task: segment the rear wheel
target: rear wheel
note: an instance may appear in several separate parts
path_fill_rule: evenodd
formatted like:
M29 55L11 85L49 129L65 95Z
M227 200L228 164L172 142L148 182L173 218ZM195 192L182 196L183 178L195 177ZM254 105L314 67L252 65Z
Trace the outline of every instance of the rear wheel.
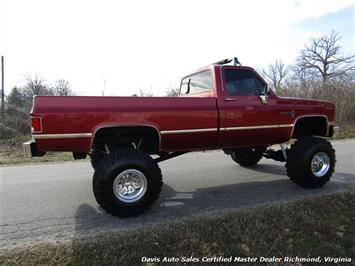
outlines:
M110 151L122 149L122 150L126 148L128 151L129 149L133 150L132 148L126 147L120 147L116 145L112 145L101 145L97 146L95 145L90 154L91 160L91 164L94 169L96 169L96 168L104 157L110 153Z
M265 148L261 147L262 148L257 147L259 148L243 148L235 150L231 152L231 158L237 163L242 166L251 166L255 165L259 162L262 157L262 155L265 151Z
M149 156L138 152L132 149L125 149L112 152L104 157L98 165L95 171L93 179L93 188L95 197L99 205L107 212L113 215L123 217L136 216L146 211L152 206L159 196L162 185L162 176L160 168L154 160Z
M93 149L91 152L90 156L91 158L91 164L94 169L96 169L96 168L100 162L100 161L108 154L100 150Z
M317 188L322 187L325 183L329 181L334 171L336 159L334 150L329 142L321 138L311 137L307 136L300 139L294 144L291 147L287 154L287 158L286 165L287 173L291 180L302 187L311 188Z

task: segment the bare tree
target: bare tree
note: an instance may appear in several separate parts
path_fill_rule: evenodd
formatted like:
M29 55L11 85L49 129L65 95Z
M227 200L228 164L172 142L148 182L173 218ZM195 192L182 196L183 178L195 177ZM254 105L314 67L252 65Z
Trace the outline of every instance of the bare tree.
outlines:
M153 95L154 94L150 91L152 90L147 91L140 89L139 96L144 97L152 97Z
M71 89L70 87L70 83L67 81L63 79L58 79L60 80L57 80L54 87L53 87L55 95L60 96L69 96L74 95L74 93Z
M273 89L277 90L275 91L280 91L282 86L282 82L289 72L289 67L284 64L281 59L277 60L276 60L274 64L269 64L267 68L268 69L263 69L262 72L263 76L271 83Z
M19 87L14 87L10 92L7 98L8 103L17 107L24 108L27 110L31 109L33 96L38 95L55 95L54 90L47 85L42 78L37 75L33 76L29 75L25 75L26 81L25 86Z
M172 97L180 96L179 95L179 88L170 88L172 89L168 89L165 91L167 96Z
M22 89L24 95L28 100L32 100L33 95L54 95L54 93L45 82L42 78L37 75L31 76L33 75L27 75L25 76L26 80L26 84Z
M25 84L20 90L24 102L24 106L30 107L32 103L33 96L38 95L54 95L54 91L48 86L42 78L37 75L31 76L33 75L26 75L25 78L26 78L26 82Z
M281 92L282 95L287 96L305 97L308 98L312 96L312 92L315 87L318 87L319 81L316 77L316 73L311 69L305 69L296 64L297 65L289 65L289 72L287 76L283 82L283 89Z
M312 69L316 71L320 76L324 86L330 78L335 78L348 75L355 70L355 55L349 56L345 56L341 51L341 46L337 44L341 38L338 33L332 31L330 35L324 35L318 38L310 38L310 44L306 45L304 49L301 51L299 56L297 60L300 67L304 69Z

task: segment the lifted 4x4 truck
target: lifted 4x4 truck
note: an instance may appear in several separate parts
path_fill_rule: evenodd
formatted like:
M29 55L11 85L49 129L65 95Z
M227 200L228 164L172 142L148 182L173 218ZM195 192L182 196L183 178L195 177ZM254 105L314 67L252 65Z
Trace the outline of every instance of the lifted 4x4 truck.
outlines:
M325 137L332 137L338 129L334 124L334 104L324 101L277 97L260 75L252 68L243 66L235 59L223 60L200 69L181 79L180 97L125 97L35 96L31 113L32 131L33 140L24 143L25 156L43 156L46 151L72 151L75 159L82 159L89 155L94 169L93 184L93 191L98 204L108 213L119 216L136 216L149 209L159 196L162 186L162 173L157 163L191 151L215 149L221 149L241 166L252 167L263 157L286 162L287 174L294 183L307 188L320 188L330 179L335 167L335 151ZM275 150L270 147L280 143L281 149ZM295 140L291 146L287 145L290 139Z

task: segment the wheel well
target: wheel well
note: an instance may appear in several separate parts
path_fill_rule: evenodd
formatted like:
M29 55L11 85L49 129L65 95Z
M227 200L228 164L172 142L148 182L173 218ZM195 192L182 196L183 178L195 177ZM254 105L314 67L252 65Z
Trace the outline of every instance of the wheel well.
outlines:
M324 117L320 116L316 116L314 117L305 117L298 119L294 126L294 127L291 138L295 138L298 139L305 136L326 136L328 131L327 124L327 119Z
M105 150L105 145L108 145L109 148L116 147L133 147L150 153L154 153L158 151L160 146L160 135L157 129L149 126L126 126L122 127L109 127L101 128L95 132L92 145L92 149L100 149Z

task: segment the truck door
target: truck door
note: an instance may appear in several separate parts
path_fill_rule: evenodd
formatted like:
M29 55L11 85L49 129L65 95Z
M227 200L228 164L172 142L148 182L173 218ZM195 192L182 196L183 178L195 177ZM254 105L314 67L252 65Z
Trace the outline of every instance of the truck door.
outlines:
M221 116L220 139L220 146L225 147L229 147L245 145L256 145L277 143L280 137L278 129L279 125L279 112L275 101L275 97L269 97L266 102L262 102L260 96L265 90L266 84L264 80L252 69L242 67L230 66L223 66L221 71L222 79L222 98L219 103Z

